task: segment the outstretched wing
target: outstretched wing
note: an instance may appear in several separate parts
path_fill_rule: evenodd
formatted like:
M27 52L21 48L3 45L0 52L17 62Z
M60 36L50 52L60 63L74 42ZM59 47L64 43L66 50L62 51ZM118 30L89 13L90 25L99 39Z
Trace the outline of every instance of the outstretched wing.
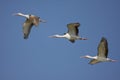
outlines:
M97 59L92 59L89 63L89 64L93 64L91 65L101 62L97 60L95 60Z
M107 58L108 54L108 46L107 39L103 37L102 38L98 46L98 54L96 54L100 57L103 57Z
M31 29L33 25L33 23L30 23L28 19L24 22L23 27L23 29L24 39L27 39L30 33Z
M78 36L79 31L78 28L80 25L80 23L69 23L71 24L67 24L68 32L70 35L74 35Z

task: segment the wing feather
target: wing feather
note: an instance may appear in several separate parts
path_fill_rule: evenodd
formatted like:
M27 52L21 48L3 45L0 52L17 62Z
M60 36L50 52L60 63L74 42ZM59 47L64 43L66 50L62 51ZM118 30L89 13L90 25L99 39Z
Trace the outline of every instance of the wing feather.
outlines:
M71 24L67 24L68 29L68 33L71 35L77 35L77 37L79 32L78 28L80 25L80 23L69 23Z
M98 46L98 55L99 57L103 57L107 58L108 54L108 46L107 39L103 37L102 38Z
M38 26L40 21L39 22L39 17L32 15L32 17L31 15L29 19L32 21L33 25Z
M27 39L30 33L31 29L33 25L33 23L30 23L29 20L26 20L23 25L23 29L24 39Z
M91 65L101 62L97 60L95 60L97 59L92 59L89 63L89 64L93 64Z

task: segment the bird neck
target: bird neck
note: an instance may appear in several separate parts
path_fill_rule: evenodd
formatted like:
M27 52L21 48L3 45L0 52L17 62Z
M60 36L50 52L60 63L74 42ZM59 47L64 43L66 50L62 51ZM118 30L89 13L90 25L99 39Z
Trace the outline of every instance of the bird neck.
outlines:
M29 18L29 15L27 15L21 13L18 15L26 18Z
M98 57L94 56L91 56L87 55L86 58L92 59L96 59Z
M56 37L61 38L65 38L65 36L63 35L56 35Z

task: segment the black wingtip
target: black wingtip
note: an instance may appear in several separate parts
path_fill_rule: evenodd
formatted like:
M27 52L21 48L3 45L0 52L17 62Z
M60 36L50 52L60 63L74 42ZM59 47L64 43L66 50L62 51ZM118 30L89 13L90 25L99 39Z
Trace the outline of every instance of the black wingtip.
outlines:
M108 40L104 37L102 37L102 40Z
M28 39L28 36L24 36L24 39Z
M106 44L107 45L108 45L107 40L105 37L102 37L101 42L105 42Z
M28 39L28 37L24 37L24 39Z

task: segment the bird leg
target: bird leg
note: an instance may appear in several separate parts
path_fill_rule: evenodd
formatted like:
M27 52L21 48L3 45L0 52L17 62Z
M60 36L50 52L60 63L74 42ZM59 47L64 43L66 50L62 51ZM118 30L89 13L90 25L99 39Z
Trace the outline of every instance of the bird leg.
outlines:
M87 40L87 38L79 38L79 40Z

